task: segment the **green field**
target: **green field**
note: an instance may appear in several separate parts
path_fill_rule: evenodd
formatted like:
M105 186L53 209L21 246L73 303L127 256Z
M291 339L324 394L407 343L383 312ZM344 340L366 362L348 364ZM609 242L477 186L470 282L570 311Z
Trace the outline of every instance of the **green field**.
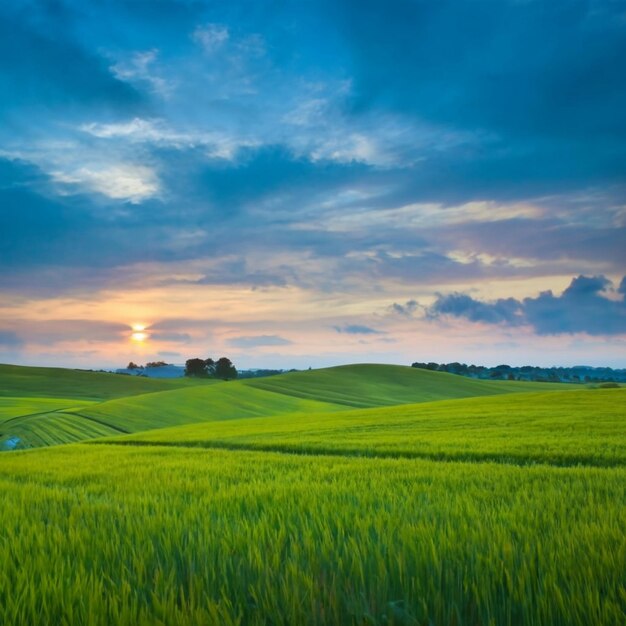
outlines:
M6 397L72 398L86 400L102 400L195 385L210 382L184 378L172 379L153 379L136 376L129 376L59 368L28 367L0 364L0 398Z
M0 625L141 625L216 626L220 625L613 626L626 622L626 389L590 389L572 386L481 381L403 367L360 365L237 382L157 381L71 371L47 370L14 367L20 376L0 379L0 440L20 449L0 453L0 528Z
M446 399L563 389L564 385L476 380L408 367L372 365L352 365L283 375L265 379L221 382L211 380L183 379L162 380L57 369L0 366L0 399L8 404L6 410L13 418L11 422L0 426L0 449L5 441L19 440L18 448L76 442L109 434L132 433L158 428L218 420L273 416L301 413L306 417L315 414L345 411L358 407L378 407ZM28 398L42 402L40 411L20 408ZM59 398L65 398L59 406L54 404Z
M499 461L518 464L543 463L558 465L626 466L626 389L584 390L505 395L350 411L318 415L294 415L204 423L152 431L116 438L115 443L163 444L317 454L352 455L475 461Z

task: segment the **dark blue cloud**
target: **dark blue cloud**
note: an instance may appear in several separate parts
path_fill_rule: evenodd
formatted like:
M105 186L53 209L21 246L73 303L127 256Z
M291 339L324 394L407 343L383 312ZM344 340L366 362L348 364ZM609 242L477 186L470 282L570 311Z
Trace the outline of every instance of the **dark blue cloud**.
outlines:
M520 302L512 298L502 299L489 303L479 301L466 294L457 293L439 297L429 310L429 316L438 317L442 315L450 315L456 317L463 317L474 322L482 322L495 324L502 323L510 325L517 325L523 322Z
M626 333L626 298L614 299L606 297L606 291L612 288L612 282L604 276L585 277L581 275L573 280L560 296L556 296L550 291L543 292L535 298L526 298L521 301L513 298L499 299L494 302L485 302L477 300L466 294L458 294L440 295L427 313L432 319L447 315L490 324L501 324L507 326L531 325L538 334L561 334L584 333L591 335L617 335ZM626 280L625 276L617 293L623 293L623 287Z
M397 303L393 303L390 307L390 311L395 314L400 315L404 317L410 317L418 310L419 306L418 302L415 300L409 300L403 304Z
M343 31L351 46L355 85L354 112L383 108L458 130L484 133L485 141L480 145L436 158L439 167L425 168L449 180L452 192L460 185L496 187L498 180L533 192L563 187L575 188L593 181L623 180L626 130L626 84L622 59L626 57L626 23L623 18L624 2L600 1L591 4L585 0L556 0L550 3L497 0L423 2L410 0L378 1L343 3Z
M78 42L72 28L76 14L59 2L44 3L4 3L0 9L0 94L0 114L11 115L9 119L13 122L29 108L37 109L39 115L47 116L53 110L64 107L63 115L88 107L92 110L129 113L145 110L143 99L138 92L129 85L116 79L109 70L106 61L93 50L87 49Z
M196 202L215 220L225 220L247 208L254 208L265 200L277 196L281 197L280 209L289 203L294 217L302 205L314 196L358 184L370 168L361 164L342 164L331 162L314 163L307 158L296 156L285 147L277 145L270 145L245 150L236 162L215 160L208 161L199 149L184 153L177 151L161 151L160 155L171 169L166 169L166 176L175 192L185 195L188 201Z
M521 136L539 132L543 136L583 137L594 140L599 132L611 135L616 131L625 132L626 88L621 60L626 53L625 25L623 19L624 3L607 0L590 3L585 0L556 0L550 3L483 0L472 2L445 0L434 2L399 0L384 3L376 0L345 4L345 32L352 42L358 83L357 105L365 108L380 102L457 126L474 128L483 127Z

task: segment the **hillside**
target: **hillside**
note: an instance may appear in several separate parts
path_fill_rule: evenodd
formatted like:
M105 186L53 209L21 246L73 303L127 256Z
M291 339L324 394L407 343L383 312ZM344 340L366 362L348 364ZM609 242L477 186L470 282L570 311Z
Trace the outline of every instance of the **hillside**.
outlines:
M498 461L517 464L546 463L557 465L586 464L604 466L622 465L626 460L626 389L580 389L575 391L500 395L347 411L340 413L236 420L228 422L211 422L152 431L117 439L111 443L162 444L181 446L276 451L311 454L348 455L383 457L423 458L442 460Z
M310 398L355 407L385 406L438 400L530 391L545 391L549 389L563 389L563 385L553 384L476 380L440 372L435 372L402 366L370 364L355 364L315 370L288 373L283 375L246 381L247 385L274 392L304 398Z
M387 366L353 366L254 381L202 384L102 401L43 397L0 398L0 443L6 450L32 446L52 447L0 453L0 487L9 506L0 507L6 549L0 552L0 588L12 590L0 604L1 624L177 624L181 626L373 624L471 624L613 626L623 616L626 432L626 390L498 383L482 386L451 375L413 372ZM92 439L63 447L50 444ZM349 406L357 400L369 408Z
M560 389L564 386L492 381L478 381L448 374L390 365L352 365L279 375L271 378L224 382L189 379L152 379L45 368L5 368L9 376L3 379L1 390L5 393L14 387L23 395L15 398L4 397L0 410L8 416L0 428L0 448L6 440L14 447L32 447L72 442L108 435L114 435L201 422L298 414L308 416L358 408L367 408L459 398L505 394L513 392ZM50 398L30 398L50 394Z
M328 403L275 393L251 387L242 382L230 381L208 386L202 386L118 399L81 408L72 412L95 419L127 432L132 432L180 424L297 413L317 414L341 410L345 407Z
M164 390L210 383L211 381L183 378L171 379L152 379L141 377L61 368L33 367L0 364L0 397L26 397L69 398L89 400L103 400Z

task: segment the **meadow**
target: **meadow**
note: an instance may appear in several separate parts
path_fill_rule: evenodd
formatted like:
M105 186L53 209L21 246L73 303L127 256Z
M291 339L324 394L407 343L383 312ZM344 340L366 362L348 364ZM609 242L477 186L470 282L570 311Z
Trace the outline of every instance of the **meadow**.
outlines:
M0 518L0 624L238 626L242 625L587 626L615 626L626 619L626 390L483 382L437 373L385 366L350 366L250 381L194 384L137 391L134 382L95 380L94 390L76 388L74 396L45 396L55 383L40 388L40 372L35 372L31 386L23 379L13 408L8 393L0 404L0 428L5 438L33 421L30 438L38 448L0 452L0 487L4 495ZM92 432L76 434L85 441L61 446L66 430L93 423ZM121 384L129 384L130 394L124 398Z

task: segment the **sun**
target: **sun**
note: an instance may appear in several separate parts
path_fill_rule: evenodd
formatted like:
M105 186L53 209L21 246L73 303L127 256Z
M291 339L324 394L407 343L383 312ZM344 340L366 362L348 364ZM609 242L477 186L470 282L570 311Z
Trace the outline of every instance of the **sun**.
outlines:
M146 331L146 324L132 324L131 328L132 328L131 340L135 342L141 343L147 340L149 335Z

